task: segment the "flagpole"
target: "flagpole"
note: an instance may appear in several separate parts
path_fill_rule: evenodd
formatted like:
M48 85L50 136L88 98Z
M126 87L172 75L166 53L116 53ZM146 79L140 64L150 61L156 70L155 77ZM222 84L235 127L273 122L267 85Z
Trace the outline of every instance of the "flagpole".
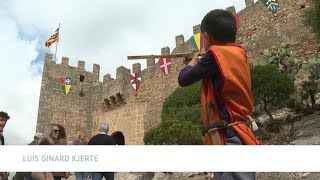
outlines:
M57 55L56 57L57 50L59 39L58 40L56 44L55 57L56 61L57 59ZM58 37L60 37L60 24L59 22L58 33Z

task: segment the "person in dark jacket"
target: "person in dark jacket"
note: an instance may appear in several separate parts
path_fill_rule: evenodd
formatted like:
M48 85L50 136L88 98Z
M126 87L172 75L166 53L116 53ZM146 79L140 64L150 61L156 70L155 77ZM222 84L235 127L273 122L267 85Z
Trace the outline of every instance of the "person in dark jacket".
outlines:
M108 131L109 131L109 127L108 123L101 123L100 127L99 129L100 133L94 136L89 140L88 145L115 145L115 141L112 136L107 135ZM93 172L92 174L91 172L92 178L92 180L102 180L103 176L104 177L108 180L114 180L114 172Z

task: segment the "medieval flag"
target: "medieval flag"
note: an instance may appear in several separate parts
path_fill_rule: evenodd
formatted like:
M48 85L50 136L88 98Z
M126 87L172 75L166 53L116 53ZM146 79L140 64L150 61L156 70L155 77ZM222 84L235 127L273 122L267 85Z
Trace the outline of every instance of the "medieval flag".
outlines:
M60 28L56 29L55 33L45 42L45 46L49 48L51 45L59 40L59 29Z
M60 76L59 79L59 83L64 94L66 95L70 92L71 88L71 78L66 76Z
M132 73L134 74L130 75L131 83L133 87L136 91L138 90L141 84L141 76L140 72L135 72L137 73Z
M199 33L195 34L195 35L191 37L191 42L194 48L195 49L199 51L201 51L203 47L203 35L202 37L201 33Z
M165 58L160 58L159 60L159 64L162 71L166 76L169 72L171 68L171 58L169 57Z
M274 13L275 13L277 12L279 7L279 3L278 0L262 0L262 1L267 8Z

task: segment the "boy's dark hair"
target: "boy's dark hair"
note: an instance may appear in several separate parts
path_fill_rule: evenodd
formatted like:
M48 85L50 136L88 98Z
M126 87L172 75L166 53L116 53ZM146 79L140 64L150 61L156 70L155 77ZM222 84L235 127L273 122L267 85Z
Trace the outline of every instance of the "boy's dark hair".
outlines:
M7 120L11 119L10 118L10 116L5 112L1 111L0 113L0 117L5 118Z
M218 9L214 10L213 10L206 14L206 15L203 19L200 26L202 34L203 33L207 33L211 35L215 40L225 43L234 43L236 39L236 35L237 31L235 16L231 13L225 10Z

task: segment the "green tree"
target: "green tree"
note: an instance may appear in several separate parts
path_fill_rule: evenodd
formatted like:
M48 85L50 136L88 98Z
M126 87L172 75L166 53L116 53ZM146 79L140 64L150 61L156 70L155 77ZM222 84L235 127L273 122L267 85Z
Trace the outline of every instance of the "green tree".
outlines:
M313 30L316 34L319 40L320 38L320 0L312 0L312 2L309 8L304 12L303 17L303 21L305 25L311 26Z
M145 134L144 139L144 143L147 145L198 145L202 144L202 140L203 138L201 132L201 130L194 124L190 121L174 120L170 120L172 121L164 121L157 127L151 129Z
M272 121L273 119L271 112L272 108L278 108L282 106L288 100L295 90L294 84L292 80L287 75L283 74L278 70L276 66L267 64L268 65L257 65L252 67L251 70L252 86L252 90L254 98L256 104L263 104L263 109Z
M200 100L200 82L186 88L178 87L165 101L162 108L161 118L161 122L158 126L151 129L145 134L144 139L145 144L162 145L164 144L169 145L177 144L178 145L183 145L202 144L202 140L203 138L201 132L202 124Z
M165 101L162 108L161 119L163 121L177 120L192 121L192 122L200 127L202 127L201 109L200 103L201 105L200 94L200 82L199 82L197 83L196 83L191 86L185 88L179 87L174 91L172 93Z

